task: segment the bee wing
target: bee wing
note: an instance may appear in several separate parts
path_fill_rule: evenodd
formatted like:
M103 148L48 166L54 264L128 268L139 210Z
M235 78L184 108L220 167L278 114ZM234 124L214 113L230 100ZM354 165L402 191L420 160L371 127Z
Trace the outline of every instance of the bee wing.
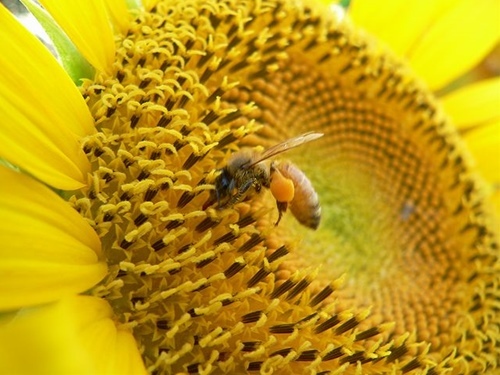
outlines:
M259 163L267 159L301 145L310 142L323 136L323 133L312 132L308 132L289 139L271 147L263 152L258 158L245 168L250 167Z

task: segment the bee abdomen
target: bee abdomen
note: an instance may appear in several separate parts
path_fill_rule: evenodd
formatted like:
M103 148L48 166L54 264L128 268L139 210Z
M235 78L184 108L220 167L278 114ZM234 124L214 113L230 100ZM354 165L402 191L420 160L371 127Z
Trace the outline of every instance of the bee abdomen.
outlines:
M319 198L310 181L302 171L290 162L281 162L277 167L284 177L288 178L293 182L295 190L295 194L293 199L290 203L290 210L297 220L303 225L312 229L317 229L319 225L321 217L321 207L319 203Z

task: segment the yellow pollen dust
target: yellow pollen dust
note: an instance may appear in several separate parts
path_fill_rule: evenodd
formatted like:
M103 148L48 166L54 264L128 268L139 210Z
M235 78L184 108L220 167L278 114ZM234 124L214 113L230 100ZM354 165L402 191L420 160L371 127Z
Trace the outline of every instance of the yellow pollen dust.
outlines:
M346 24L331 18L323 8L315 10L286 1L178 1L160 1L151 11L138 14L127 33L117 39L117 55L112 75L99 74L80 88L95 119L97 134L84 139L83 147L93 167L87 189L71 198L71 204L90 222L100 236L109 267L108 277L89 292L110 302L118 323L131 328L148 371L157 374L183 373L196 374L328 374L421 374L460 373L494 368L498 347L498 276L492 270L499 258L496 240L487 221L477 184L471 176L456 137L431 97L410 76L402 64L385 55ZM319 195L323 213L322 223L317 233L299 226L288 212L278 227L273 227L277 217L275 202L267 189L230 208L221 209L210 203L218 170L240 147L267 147L307 131L322 131L326 136L289 156L307 173Z

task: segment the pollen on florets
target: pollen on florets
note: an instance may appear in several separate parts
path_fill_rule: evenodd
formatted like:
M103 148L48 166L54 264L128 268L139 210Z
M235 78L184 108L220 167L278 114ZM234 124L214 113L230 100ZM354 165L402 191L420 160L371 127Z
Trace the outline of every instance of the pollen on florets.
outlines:
M460 321L454 303L458 296L469 293L463 285L470 282L477 308L467 305L491 335L495 319L486 322L488 304L496 293L494 275L482 286L474 275L485 274L495 261L493 235L482 224L475 183L470 179L453 134L431 97L408 75L404 67L379 52L347 26L310 9L286 2L190 1L159 1L153 10L139 14L125 36L119 37L114 71L84 82L81 89L95 120L97 133L85 139L82 146L93 166L86 190L69 200L98 232L109 267L108 278L89 292L110 302L118 322L132 329L148 370L157 373L318 373L334 369L339 373L405 373L414 370L433 375L459 366L474 366L469 334L480 329L467 322L462 331L450 329ZM230 155L244 146L267 146L307 131L320 129L326 134L321 145L301 156L317 179L326 218L325 229L301 243L287 219L275 229L275 202L263 193L228 210L206 205L217 174ZM478 251L469 257L476 268L468 274L458 272L459 264L425 273L397 268L409 258L435 266L440 260L449 261L466 252L451 239L455 226ZM416 289L433 281L441 288L438 300L430 301ZM354 289L338 290L346 270L357 277ZM483 337L480 345L494 353L494 341ZM489 365L487 353L473 355ZM430 340L437 350L429 354ZM447 304L442 310L435 301Z

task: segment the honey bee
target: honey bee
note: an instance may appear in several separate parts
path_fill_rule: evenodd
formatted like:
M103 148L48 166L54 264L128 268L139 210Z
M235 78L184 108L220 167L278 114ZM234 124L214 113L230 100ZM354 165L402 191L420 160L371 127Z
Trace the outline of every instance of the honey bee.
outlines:
M280 222L283 214L289 206L294 217L304 226L315 229L319 226L321 215L321 209L318 196L308 178L298 167L287 161L283 162L272 161L268 159L291 149L320 138L324 134L313 132L308 132L275 145L261 153L247 150L240 151L231 156L226 166L222 168L215 181L215 188L214 193L209 202L217 202L220 209L230 207L243 200L252 188L257 194L261 191L262 187L269 188L276 201L279 216L275 226Z

